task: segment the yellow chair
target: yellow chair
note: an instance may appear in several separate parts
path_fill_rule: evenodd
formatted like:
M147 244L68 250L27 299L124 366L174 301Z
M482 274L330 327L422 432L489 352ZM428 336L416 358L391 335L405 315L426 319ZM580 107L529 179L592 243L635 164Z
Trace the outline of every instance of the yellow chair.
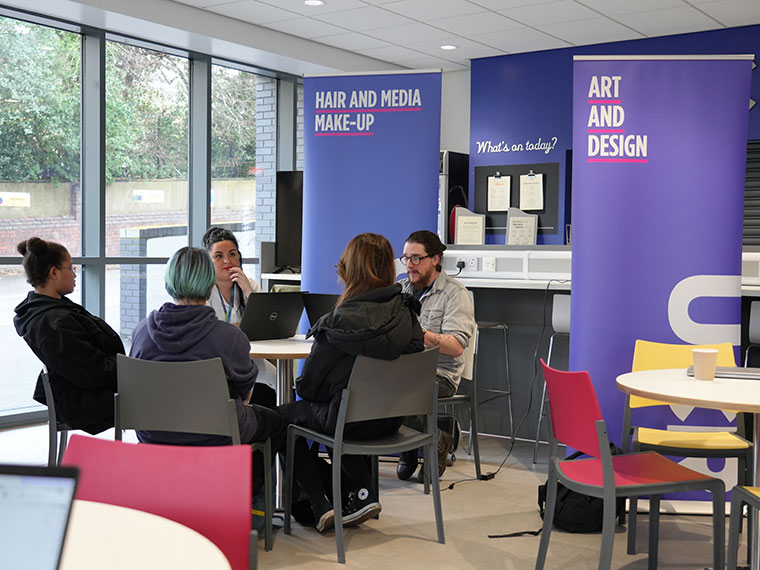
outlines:
M727 431L703 432L674 431L636 426L632 424L632 410L646 407L670 405L666 402L649 399L627 394L624 411L622 447L625 454L631 450L631 438L634 451L656 451L664 455L688 457L715 458L737 458L739 484L746 484L750 479L748 469L752 464L752 443L735 433ZM678 345L636 340L632 370L636 371L660 369L686 368L692 364L692 348L713 348L718 350L718 366L736 366L733 347L730 343L707 345ZM636 498L630 498L630 527L628 539L628 554L635 554L635 531L637 502ZM736 423L742 431L743 422L740 417Z

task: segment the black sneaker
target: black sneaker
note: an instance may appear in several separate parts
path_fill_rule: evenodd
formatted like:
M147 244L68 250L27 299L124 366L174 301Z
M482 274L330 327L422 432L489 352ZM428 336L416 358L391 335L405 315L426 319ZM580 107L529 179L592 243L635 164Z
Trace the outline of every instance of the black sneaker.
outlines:
M353 525L357 525L377 515L381 512L382 508L375 495L373 497L365 487L355 492L351 491L348 495L348 498L345 505L342 510L343 526Z
M322 533L334 527L334 510L326 498L322 497L321 498L312 502L311 506L314 517L316 530L321 533Z

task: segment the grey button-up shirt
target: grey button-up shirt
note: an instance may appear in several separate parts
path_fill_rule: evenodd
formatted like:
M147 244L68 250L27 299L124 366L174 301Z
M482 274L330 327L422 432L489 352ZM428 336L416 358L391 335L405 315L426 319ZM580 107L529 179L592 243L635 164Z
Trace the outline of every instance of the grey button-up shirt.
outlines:
M422 309L420 317L420 323L423 328L432 332L452 335L466 349L475 332L474 308L468 290L458 281L448 276L445 272L441 272L430 287L420 298ZM453 385L458 386L464 366L464 354L457 357L439 354L437 374L449 380ZM414 289L408 279L403 279L401 283L404 292L412 294Z

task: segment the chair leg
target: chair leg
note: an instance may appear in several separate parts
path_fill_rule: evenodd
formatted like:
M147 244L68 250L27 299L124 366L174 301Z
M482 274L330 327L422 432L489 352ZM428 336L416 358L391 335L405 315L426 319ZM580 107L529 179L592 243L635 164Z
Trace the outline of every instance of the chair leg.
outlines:
M432 490L438 540L441 544L445 543L445 539L443 521L440 492L440 486L437 463L435 459L437 456L437 439L428 445L426 445L423 452L425 456L424 468L427 472L429 481L432 481Z
M264 459L265 497L265 550L270 551L273 546L273 529L272 525L273 505L272 459L271 448L271 439L267 437L263 450Z
M600 557L598 566L599 570L610 570L614 543L616 516L615 512L616 506L616 501L614 495L610 498L605 498L603 509L603 520L602 541L600 551Z
M630 497L629 500L628 529L627 554L635 554L636 552L637 515L637 497Z
M341 450L337 449L333 449L332 464L333 510L334 508L334 521L338 562L342 564L346 562L345 556L344 533L342 515L341 475L342 461Z
M742 517L743 505L743 501L738 490L734 489L732 493L729 526L728 548L726 569L731 570L735 570L737 566L740 526L740 521ZM751 519L751 513L748 519Z
M544 382L542 393L537 423L536 430L535 442L534 447L532 464L535 465L537 462L537 457L539 445L540 430L543 418L546 398L546 385ZM551 355L548 356L551 358Z
M284 490L283 494L284 516L284 534L291 534L291 505L294 465L293 466L294 458L295 433L289 429L287 433L285 476Z
M652 495L649 500L650 508L649 516L648 565L648 570L657 570L658 554L659 522L660 500L660 495Z
M552 530L555 511L557 492L557 479L552 466L550 462L549 471L549 475L547 483L547 489L546 504L544 514L544 518L539 547L535 568L537 570L543 570L548 550L550 535Z
M53 423L49 421L49 432L48 434L49 438L48 446L49 444L48 455L48 467L54 467L56 464L57 453L58 443L58 433L56 427Z
M512 444L514 444L516 436L514 432L513 410L512 403L512 392L509 366L508 345L508 328L504 324L502 328L504 340L505 373L506 383L509 421L510 429L510 433Z
M60 433L60 439L58 444L58 448L57 461L56 465L60 465L62 461L67 445L68 439L68 431L63 429Z
M723 482L719 479L714 481L712 486L709 490L711 491L713 502L713 534L714 568L723 568L725 556L725 488Z
M371 457L371 464L372 482L374 490L379 498L379 457L375 455ZM379 519L379 513L372 518Z
M481 468L478 437L479 437L478 424L477 395L473 386L472 393L470 397L470 416L471 422L469 442L473 448L477 479L481 479Z

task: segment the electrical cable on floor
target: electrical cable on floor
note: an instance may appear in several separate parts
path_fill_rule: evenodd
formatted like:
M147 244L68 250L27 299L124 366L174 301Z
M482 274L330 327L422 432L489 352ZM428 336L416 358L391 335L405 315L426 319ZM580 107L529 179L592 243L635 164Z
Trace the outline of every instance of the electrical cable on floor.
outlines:
M517 433L527 418L533 405L533 401L534 387L539 374L538 360L538 353L545 331L547 327L546 312L548 293L553 282L562 283L567 283L568 280L551 279L547 283L544 293L542 308L542 327L535 345L533 353L534 374L529 385L529 399L527 409L518 423L517 427L513 429L513 436ZM441 488L441 490L452 490L456 484L481 480L487 481L493 479L501 470L512 453L516 437L512 437L506 455L496 470L481 474L480 479L474 478L463 479L455 481ZM503 397L503 395L497 395L475 404L481 405L499 397Z

